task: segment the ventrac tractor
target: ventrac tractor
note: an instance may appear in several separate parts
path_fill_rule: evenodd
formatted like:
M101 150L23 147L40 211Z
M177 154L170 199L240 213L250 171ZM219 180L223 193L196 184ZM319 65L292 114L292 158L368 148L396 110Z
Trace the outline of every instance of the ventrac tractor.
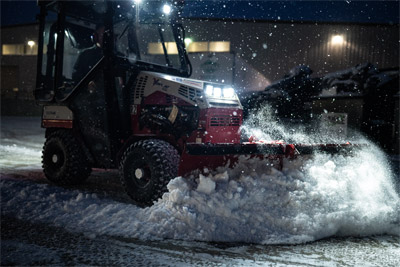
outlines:
M35 100L43 107L42 126L46 129L42 160L45 176L52 182L65 185L81 183L90 176L92 168L119 169L121 180L128 195L137 203L149 205L162 196L169 181L176 176L183 176L205 167L211 169L221 166L233 166L240 155L272 159L279 169L283 157L290 157L315 150L336 151L347 145L297 145L280 142L269 143L243 142L240 131L242 123L242 106L234 90L230 85L190 79L192 68L185 47L185 33L180 16L184 4L182 0L146 1L104 1L40 1L37 78Z

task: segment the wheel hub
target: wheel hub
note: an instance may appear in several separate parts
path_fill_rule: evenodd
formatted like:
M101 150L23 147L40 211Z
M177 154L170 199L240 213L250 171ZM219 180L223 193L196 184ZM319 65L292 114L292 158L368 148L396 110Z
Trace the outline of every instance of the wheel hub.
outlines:
M53 163L57 163L58 161L58 155L57 154L53 154L52 157L52 161Z
M140 168L139 168L135 170L135 177L140 180L141 179L144 177L144 170Z

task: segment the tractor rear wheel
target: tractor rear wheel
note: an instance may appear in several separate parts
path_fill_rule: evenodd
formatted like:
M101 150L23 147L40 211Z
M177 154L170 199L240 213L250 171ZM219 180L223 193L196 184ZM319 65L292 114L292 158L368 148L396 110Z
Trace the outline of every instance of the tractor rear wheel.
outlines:
M64 185L70 185L83 183L89 176L91 172L90 164L78 141L70 131L62 129L63 130L56 130L47 136L43 149L42 161L44 173L47 179L57 184Z
M129 146L124 153L120 162L120 173L121 181L127 193L133 200L139 204L147 206L152 205L154 201L162 197L163 193L167 191L167 185L169 181L177 176L179 163L180 158L176 149L171 145L165 141L154 139L150 139L148 140L141 140Z

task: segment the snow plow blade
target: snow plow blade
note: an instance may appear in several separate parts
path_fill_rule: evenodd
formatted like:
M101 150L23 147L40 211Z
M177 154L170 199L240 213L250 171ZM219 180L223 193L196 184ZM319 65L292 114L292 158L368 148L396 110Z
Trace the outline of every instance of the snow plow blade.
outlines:
M299 156L307 155L311 155L315 153L342 154L346 156L364 145L346 143L344 144L298 144L270 143L248 142L249 143L233 144L187 144L181 156L181 160L179 170L179 175L184 175L196 170L201 170L204 168L211 169L215 169L219 167L234 167L238 161L240 156L247 156L250 158L256 158L270 160L272 165L280 170L283 165L283 158L293 159Z
M324 152L330 154L349 154L353 153L353 151L365 146L366 145L354 144L347 143L345 144L316 144L304 145L300 144L294 145L295 152L299 155L305 155L312 154L316 152ZM292 145L287 145L290 146Z

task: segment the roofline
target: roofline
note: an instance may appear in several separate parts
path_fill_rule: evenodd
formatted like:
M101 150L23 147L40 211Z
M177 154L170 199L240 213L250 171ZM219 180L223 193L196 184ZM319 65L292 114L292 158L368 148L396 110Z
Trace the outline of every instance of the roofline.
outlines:
M295 24L310 24L317 25L315 24L322 25L347 25L370 26L378 26L395 27L399 27L400 23L376 23L354 22L338 22L316 21L305 21L289 20L291 21L283 20L278 20L256 19L241 19L219 18L214 18L192 17L185 17L184 15L183 19L195 20L202 21L200 20L209 21L220 21L241 22L245 22L266 23ZM0 28L11 28L16 27L29 26L38 25L38 22L32 22L28 23L17 24L7 25L1 25Z
M39 22L31 22L29 23L16 24L8 25L1 25L1 29L6 28L13 28L27 26L32 26L39 25Z
M243 18L245 19L237 18L232 19L230 18L211 18L195 17L191 17L183 16L183 19L197 20L218 21L241 22L250 22L263 23L267 23L296 24L310 24L317 25L315 24L322 25L347 25L370 26L381 26L398 27L400 23L380 23L354 22L337 22L321 21L301 20L303 21L295 20L279 20L257 19L251 19Z

